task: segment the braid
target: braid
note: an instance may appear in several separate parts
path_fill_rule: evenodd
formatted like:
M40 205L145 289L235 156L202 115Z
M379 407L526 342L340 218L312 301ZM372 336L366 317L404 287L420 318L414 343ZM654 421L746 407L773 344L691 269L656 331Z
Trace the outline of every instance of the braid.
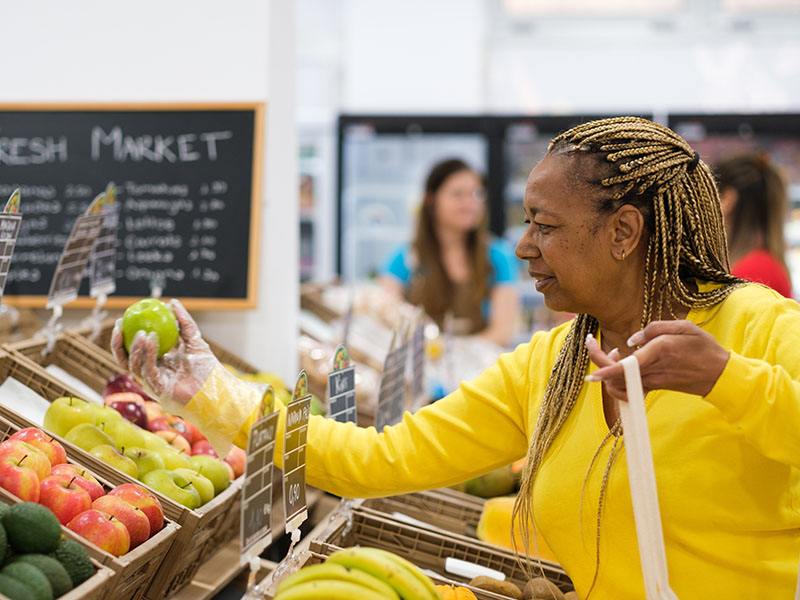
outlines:
M611 197L601 201L600 211L610 212L625 204L633 204L643 213L650 233L645 258L642 327L653 320L665 318L664 311L674 320L674 306L705 308L723 301L743 281L729 274L727 246L718 194L709 170L702 161L698 162L690 145L670 129L650 121L634 117L622 117L588 122L554 137L548 149L548 155L561 154L590 161L603 175L591 183L611 192ZM597 334L598 320L581 313L575 319L553 366L537 419L512 516L512 531L518 521L525 553L529 554L528 542L533 522L533 483L545 456L577 401L589 363L588 351L584 342L588 333ZM705 291L696 290L686 282L692 278L719 283L720 287ZM616 452L612 452L604 477L604 487Z

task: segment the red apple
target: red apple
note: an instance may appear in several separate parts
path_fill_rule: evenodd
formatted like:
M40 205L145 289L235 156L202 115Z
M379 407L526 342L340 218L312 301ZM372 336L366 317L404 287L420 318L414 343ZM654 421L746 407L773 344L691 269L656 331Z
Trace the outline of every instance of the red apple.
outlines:
M193 444L199 441L205 440L207 439L199 429L186 419L183 419L183 421L191 438L190 442Z
M246 464L246 451L236 446L233 446L229 452L224 458L223 460L231 465L234 471L235 477L241 476L244 472Z
M49 476L51 471L51 465L49 460L45 454L33 446L25 442L18 440L6 440L0 444L0 461L6 457L13 457L20 461L24 460L25 466L33 470L36 474L40 481Z
M145 408L149 421L155 420L160 417L165 417L169 414L164 410L158 402L150 400L151 401L145 401Z
M161 430L155 431L156 435L164 439L171 445L180 451L187 454L191 454L191 447L189 442L181 434L174 430L170 429L171 430Z
M35 471L26 465L27 455L17 458L12 455L8 455L0 460L0 486L10 492L24 501L38 502L40 491L39 479Z
M131 374L126 373L124 374L118 374L110 377L104 388L103 397L122 392L129 392L137 394L145 400L152 400L144 391L140 385Z
M86 491L90 495L91 502L104 495L105 491L103 487L93 474L79 466L69 463L57 465L51 470L51 476L59 478L63 480L72 481L74 477L74 483Z
M105 512L115 517L124 524L128 532L130 539L130 549L133 549L148 539L150 535L150 523L148 518L143 511L129 503L119 496L106 495L96 500L92 503L92 508Z
M19 440L27 443L35 447L45 454L49 460L52 466L66 462L66 452L62 445L53 437L34 427L30 427L19 430L10 437L9 440Z
M113 516L96 509L89 509L76 516L67 524L67 528L78 534L105 551L117 557L127 552L130 547L130 536L124 524Z
M75 481L81 478L76 475L69 479L63 476L49 476L41 481L39 503L48 508L55 514L61 524L65 525L76 516L82 512L92 507L92 500L88 492L81 487Z
M229 477L229 478L232 482L236 477L233 467L229 462L223 460L222 462L226 467L228 471Z
M209 441L204 439L194 443L191 448L191 455L204 454L215 457L219 457Z
M153 432L164 431L175 431L184 437L189 442L190 446L193 442L191 431L188 426L188 422L181 418L173 415L167 415L167 416L155 419L150 425L149 429Z
M149 429L149 421L146 410L143 403L132 401L120 401L116 400L106 404L116 410L127 420L144 429ZM122 395L121 393L107 397L110 398Z
M111 496L117 496L134 506L140 509L148 518L150 529L150 534L153 535L163 528L164 518L162 505L156 496L144 487L137 484L127 483L114 488L109 494Z

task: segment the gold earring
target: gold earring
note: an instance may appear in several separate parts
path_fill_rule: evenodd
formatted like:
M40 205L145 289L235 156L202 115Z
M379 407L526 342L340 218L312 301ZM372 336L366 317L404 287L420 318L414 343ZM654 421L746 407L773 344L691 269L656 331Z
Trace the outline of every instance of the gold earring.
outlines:
M621 260L625 261L625 252L623 248L621 255Z

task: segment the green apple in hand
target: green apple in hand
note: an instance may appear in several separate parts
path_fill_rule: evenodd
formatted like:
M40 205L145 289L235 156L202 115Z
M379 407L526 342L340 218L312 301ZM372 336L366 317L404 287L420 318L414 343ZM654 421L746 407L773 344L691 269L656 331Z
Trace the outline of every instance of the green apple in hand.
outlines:
M146 333L155 332L158 337L158 356L162 356L177 342L179 335L178 323L173 313L169 307L159 300L154 298L148 298L139 301L128 307L124 313L121 326L125 348L129 353L131 345L136 334L140 330Z
M111 407L106 405L93 402L89 402L90 410L94 413L95 419L95 424L100 426L104 423L115 421L122 420L122 416L118 411Z
M148 472L153 470L165 468L165 463L163 458L154 451L139 447L131 446L124 449L124 455L133 460L137 467L139 479Z
M81 423L95 424L95 417L89 402L77 398L67 397L60 397L52 402L45 413L43 424L45 428L57 435L63 437L73 428Z
M114 468L127 474L133 478L138 480L138 469L136 463L130 458L124 455L112 444L104 444L94 447L90 452L92 455Z
M167 497L184 506L192 510L198 508L201 504L200 496L197 490L190 481L175 472L164 469L158 469L147 473L142 477L142 482Z
M189 468L179 468L172 471L175 473L182 476L188 481L190 481L198 492L200 497L201 505L206 503L213 499L215 495L213 483L206 477Z
M226 489L230 483L230 472L227 466L222 460L206 455L196 455L189 458L189 467L210 480L214 486L214 493L218 494Z
M144 447L146 440L142 429L127 420L121 419L122 420L108 422L104 424L103 430L114 442L118 450L124 453L124 448L133 447Z
M183 467L189 467L189 456L168 445L160 448L153 448L154 452L161 456L164 461L166 469L170 470Z
M65 440L87 451L91 451L96 446L106 444L114 445L113 440L99 428L93 424L85 423L81 423L68 431L64 437Z

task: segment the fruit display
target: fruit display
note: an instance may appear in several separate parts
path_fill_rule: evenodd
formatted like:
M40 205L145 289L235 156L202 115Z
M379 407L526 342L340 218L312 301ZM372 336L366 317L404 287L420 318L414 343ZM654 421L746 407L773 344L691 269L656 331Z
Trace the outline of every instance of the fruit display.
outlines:
M95 571L85 547L72 540L62 540L62 531L58 522L49 510L38 504L25 502L10 506L3 503L0 524L0 594L13 600L52 600L65 594L92 576Z
M179 330L177 321L171 309L157 298L147 298L134 303L127 308L122 317L122 331L125 348L129 351L134 338L139 331L143 331L147 334L155 333L158 339L158 356L162 356L174 346L179 336Z
M273 600L304 600L308 599L347 600L358 598L364 600L441 600L442 597L431 579L416 566L399 556L384 550L364 547L353 547L335 551L327 559L325 563L306 567L289 576L280 583Z
M61 443L35 428L26 428L17 432L0 444L0 482L0 486L25 501L39 504L38 515L50 514L45 520L55 519L56 524L63 525L114 556L120 556L144 542L163 527L163 510L157 498L142 486L129 485L139 488L134 493L121 486L108 494L98 480L88 471L74 464L66 463L66 453ZM136 504L142 504L150 509L149 516ZM112 452L117 452L116 448L107 446ZM80 423L76 428L89 425ZM128 502L128 496L135 499Z

